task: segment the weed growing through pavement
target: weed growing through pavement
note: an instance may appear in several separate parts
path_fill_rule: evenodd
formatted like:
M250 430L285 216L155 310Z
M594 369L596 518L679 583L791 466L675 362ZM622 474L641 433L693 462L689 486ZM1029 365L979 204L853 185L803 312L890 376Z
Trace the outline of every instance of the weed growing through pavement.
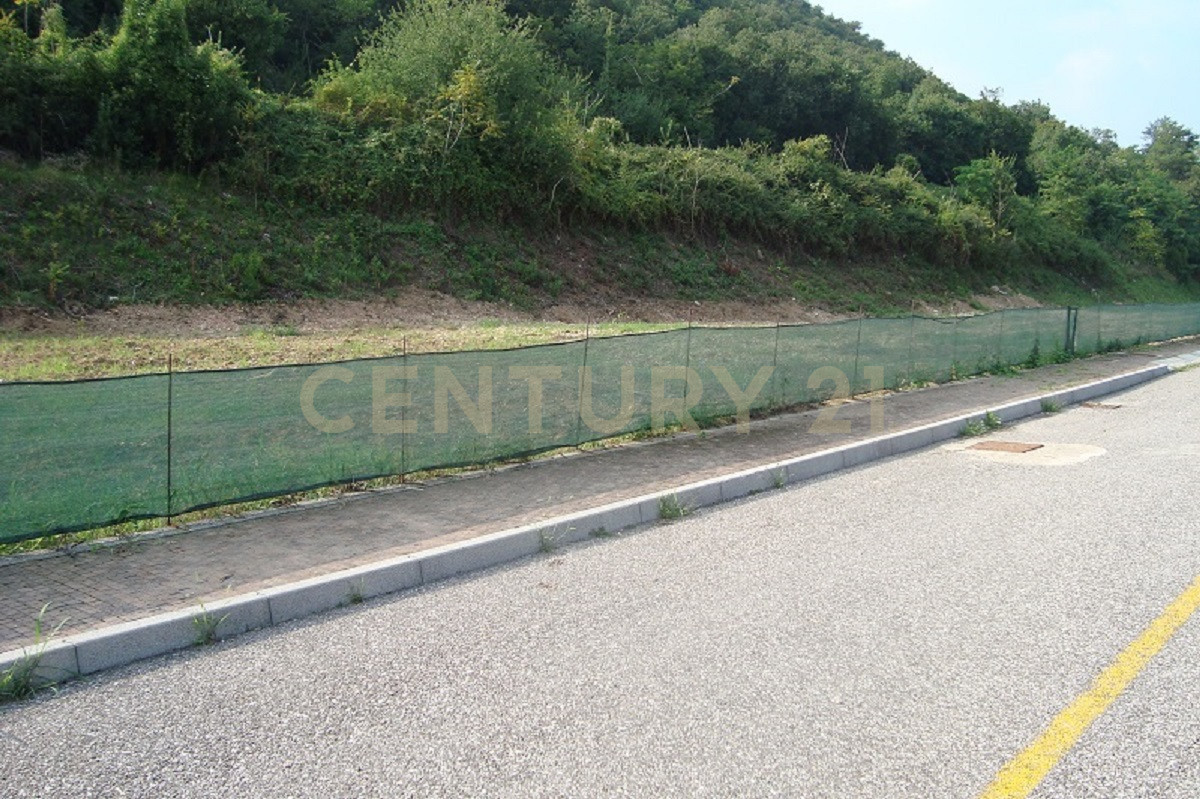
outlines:
M539 532L539 551L543 554L548 554L553 552L558 548L558 543L553 535L545 531Z
M772 476L773 484L776 489L781 489L787 484L787 478L786 471L781 468L774 471Z
M1052 414L1060 412L1062 409L1062 405L1058 402L1054 400L1046 398L1041 400L1041 412L1048 414Z
M602 526L590 532L590 536L597 538L611 538L617 534L608 530Z
M30 698L45 680L38 677L37 673L47 644L61 629L67 620L66 616L51 630L47 632L44 627L45 615L49 608L49 602L40 609L34 620L34 643L31 651L27 650L25 655L14 665L0 672L0 703L15 701Z
M983 435L989 432L994 431L1002 427L1003 423L999 416L989 410L981 419L974 419L967 422L960 432L960 436L965 437L974 437Z
M229 618L229 613L217 619L200 602L201 613L192 618L192 623L196 632L195 645L200 646L206 646L214 644L217 640L217 631L220 625Z
M982 419L973 419L966 423L960 432L960 436L965 437L974 437L984 435L988 430Z
M660 498L659 507L659 517L663 520L672 520L681 518L687 514L688 510L680 501L676 495L672 494Z
M365 600L365 582L363 578L359 579L350 583L347 599L347 604L354 605L362 604Z

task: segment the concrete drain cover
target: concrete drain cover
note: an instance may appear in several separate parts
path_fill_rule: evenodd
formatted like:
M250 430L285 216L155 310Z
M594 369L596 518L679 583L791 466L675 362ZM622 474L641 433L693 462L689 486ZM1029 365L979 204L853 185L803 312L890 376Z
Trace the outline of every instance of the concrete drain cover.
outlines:
M971 445L968 449L985 451L1023 454L1040 449L1044 446L1044 444L1001 441L985 441Z
M1109 404L1097 402L1082 402L1082 407L1091 409L1114 410L1123 407L1119 404Z

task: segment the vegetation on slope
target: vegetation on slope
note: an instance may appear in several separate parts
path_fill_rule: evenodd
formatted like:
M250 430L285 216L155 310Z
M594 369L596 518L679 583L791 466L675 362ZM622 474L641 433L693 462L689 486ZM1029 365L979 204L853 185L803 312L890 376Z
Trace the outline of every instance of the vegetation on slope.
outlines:
M383 290L413 281L470 296L533 302L590 279L565 268L553 246L593 230L620 235L616 250L644 250L632 269L596 267L596 279L684 292L796 293L797 283L837 284L848 265L888 264L923 290L938 284L957 290L999 281L1046 293L1176 296L1194 294L1200 269L1200 172L1196 135L1168 118L1151 123L1142 148L1120 148L1106 132L1073 129L1038 104L1004 105L995 91L971 100L847 24L800 0L525 0L412 0L390 11L374 0L98 0L42 7L32 0L0 18L0 146L30 161L87 161L87 168L2 166L0 302L213 301ZM743 269L741 257L691 255L708 250L761 253L762 268ZM683 248L688 268L664 271L656 257Z

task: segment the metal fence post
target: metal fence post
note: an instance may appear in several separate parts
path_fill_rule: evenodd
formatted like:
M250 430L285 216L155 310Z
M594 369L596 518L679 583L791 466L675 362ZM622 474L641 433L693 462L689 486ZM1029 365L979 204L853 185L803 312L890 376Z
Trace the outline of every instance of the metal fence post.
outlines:
M1075 325L1079 323L1079 309L1071 306L1067 306L1067 328L1066 341L1063 342L1063 350L1074 359L1075 353Z
M963 376L958 374L957 349L958 329L961 317L955 316L953 321L952 336L952 356L949 371L949 376L950 380L960 379Z
M577 416L574 447L579 448L582 443L582 413L583 393L585 389L587 369L588 353L590 338L590 315L585 322L585 337L583 343L582 361L579 372L577 406ZM591 386L587 386L589 391Z
M907 383L912 384L915 378L915 325L916 321L915 304L914 299L910 312L910 328L908 362Z
M401 465L400 478L401 484L406 483L407 465L407 446L406 403L400 405L401 421L401 432L400 439L401 451L400 456ZM407 343L407 336L402 336L402 366L406 368L408 352Z
M853 372L850 385L850 395L855 396L857 392L856 389L858 382L858 371L860 354L863 320L861 307L858 322Z
M167 392L167 439L166 454L167 458L166 469L166 516L167 526L171 526L172 518L173 470L172 464L173 455L173 353L168 353Z
M690 368L690 354L692 331L692 310L689 309L687 324L687 329L685 345L685 371Z
M1009 364L1004 356L1003 346L1005 326L1005 309L999 310L1000 326L996 348L996 363L1002 366L1008 366Z
M775 388L774 392L775 396L774 408L778 408L782 406L782 399L780 395L778 364L779 345L780 333L780 324L777 318L775 325L773 363L772 378Z

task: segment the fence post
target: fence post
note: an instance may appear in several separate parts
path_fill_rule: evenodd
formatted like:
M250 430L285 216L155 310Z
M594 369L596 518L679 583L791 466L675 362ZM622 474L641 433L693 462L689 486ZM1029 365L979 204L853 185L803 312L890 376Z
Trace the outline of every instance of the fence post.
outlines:
M952 357L949 371L950 381L961 379L962 375L958 375L957 349L958 329L961 318L957 314L954 318L952 332Z
M863 320L862 310L860 306L860 314L858 322L853 372L850 384L850 395L855 396L857 392L856 390L858 382L858 371L861 343Z
M583 344L582 362L580 367L578 384L577 409L577 417L574 447L579 448L582 443L582 412L583 394L585 387L585 378L587 366L590 337L590 314L585 321L585 338Z
M407 466L407 441L408 435L406 431L406 404L400 404L401 420L401 427L400 442L401 446L400 459L401 466L400 475L400 481L402 485L406 482ZM408 354L407 341L407 335L402 336L402 366L407 368L407 358Z
M777 409L782 406L782 400L780 396L778 365L779 344L780 334L780 324L777 318L775 327L772 378L775 388L775 400L773 409Z
M1005 309L999 310L1000 320L1000 326L996 348L996 361L998 365L1003 366L1010 365L1004 357L1003 342L1005 327Z
M914 382L915 364L915 324L916 320L915 305L915 300L913 300L910 312L910 326L909 349L907 381L910 385Z
M171 526L172 518L173 470L172 466L173 456L173 353L168 353L167 406L167 441L166 488L166 516L167 526Z
M692 331L692 318L693 312L689 307L689 311L687 323L687 330L685 346L685 371L690 368L690 354Z
M1075 326L1079 321L1079 309L1068 305L1067 308L1067 328L1066 341L1063 342L1063 351L1074 358L1075 354Z

